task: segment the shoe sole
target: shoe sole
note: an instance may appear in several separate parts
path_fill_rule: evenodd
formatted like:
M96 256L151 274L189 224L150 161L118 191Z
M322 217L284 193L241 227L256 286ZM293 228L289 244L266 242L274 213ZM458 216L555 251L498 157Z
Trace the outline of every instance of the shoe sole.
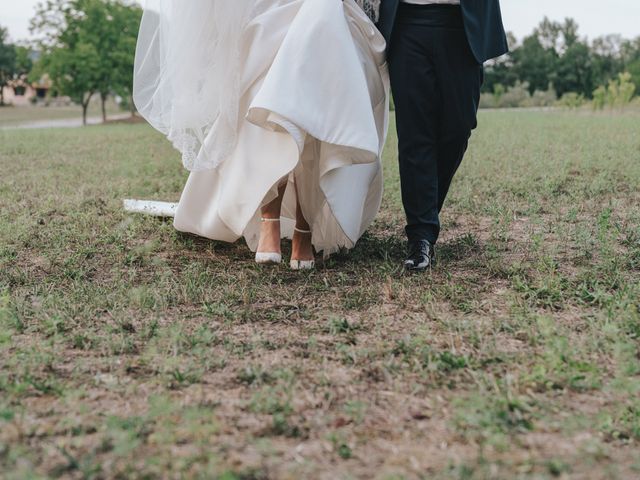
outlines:
M302 271L311 270L315 269L315 260L307 261L295 260L291 260L290 265L291 270L298 271Z
M255 258L255 262L260 265L277 265L282 263L282 255L277 253L271 253L257 252Z
M405 262L404 267L407 271L414 272L421 272L425 271L434 265L430 262L425 262L427 263L422 263L416 266L413 265Z

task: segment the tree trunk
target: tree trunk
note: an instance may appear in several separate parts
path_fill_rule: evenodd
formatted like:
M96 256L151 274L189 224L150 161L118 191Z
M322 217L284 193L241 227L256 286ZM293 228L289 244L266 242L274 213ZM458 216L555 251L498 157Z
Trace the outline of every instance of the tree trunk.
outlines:
M87 124L88 108L94 93L93 91L87 93L86 97L82 98L83 120L83 125L86 126Z
M132 118L136 116L136 114L137 110L133 99L133 95L131 95L129 100L130 102L130 108L131 116Z
M4 106L4 85L0 84L0 106Z
M103 123L106 123L107 121L106 107L106 103L108 96L107 94L101 93L101 101L102 117Z

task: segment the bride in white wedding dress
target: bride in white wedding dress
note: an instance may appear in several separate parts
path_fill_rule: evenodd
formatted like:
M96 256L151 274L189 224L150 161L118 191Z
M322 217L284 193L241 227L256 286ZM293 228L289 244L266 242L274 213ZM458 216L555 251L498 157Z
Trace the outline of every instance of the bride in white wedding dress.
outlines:
M313 268L314 250L328 255L342 248L352 248L373 220L379 209L383 190L381 154L387 131L389 93L384 40L356 0L151 0L146 6L138 43L133 97L141 114L180 150L186 168L192 171L175 211L175 229L230 243L244 237L259 263L281 263L280 238L293 238L291 268L298 269Z

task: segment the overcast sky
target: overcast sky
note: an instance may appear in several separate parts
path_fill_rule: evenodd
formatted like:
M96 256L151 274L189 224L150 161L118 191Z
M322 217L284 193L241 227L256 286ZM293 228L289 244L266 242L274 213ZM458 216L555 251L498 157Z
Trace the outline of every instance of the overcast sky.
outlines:
M617 33L629 38L634 38L640 36L640 0L501 0L506 28L514 33L520 39L531 31L545 15L555 20L561 20L567 17L574 17L580 26L580 35L592 38L611 33ZM36 4L40 0L0 0L0 25L8 27L12 40L29 39L28 25Z

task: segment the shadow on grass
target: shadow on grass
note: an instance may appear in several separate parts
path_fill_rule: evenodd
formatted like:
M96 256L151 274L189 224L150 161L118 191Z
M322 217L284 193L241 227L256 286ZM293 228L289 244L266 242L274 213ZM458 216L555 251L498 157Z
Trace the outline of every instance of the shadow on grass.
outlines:
M359 266L378 265L400 265L406 256L406 241L402 236L378 234L366 232L353 249L349 250L343 250L333 255L323 264L328 268L351 268ZM176 243L185 250L196 254L214 251L218 255L233 259L252 260L254 254L250 251L243 239L230 243L208 239L191 234L176 231ZM464 263L472 259L477 259L483 255L484 248L473 234L467 234L438 245L437 254L439 265ZM291 244L286 240L283 244L283 253L285 257L290 256Z
M473 234L470 233L463 236L455 238L445 243L439 245L437 252L438 260L445 263L456 263L465 261L482 255L484 251L484 248Z
M331 258L337 264L359 264L375 262L392 262L399 261L404 257L405 251L404 240L396 236L387 236L375 235L367 231L352 250L343 250Z
M248 256L251 253L243 240L241 239L233 243L224 242L210 239L193 234L176 231L176 242L183 248L188 251L196 253L201 252L210 251L212 250L218 253L225 254L241 254L245 249Z
M334 263L343 265L368 263L389 262L396 264L402 262L406 256L406 240L402 237L395 235L378 235L366 233L353 250L340 252L331 258ZM476 258L483 254L484 248L473 234L468 234L438 245L437 251L438 263L443 264L464 262L472 258Z

